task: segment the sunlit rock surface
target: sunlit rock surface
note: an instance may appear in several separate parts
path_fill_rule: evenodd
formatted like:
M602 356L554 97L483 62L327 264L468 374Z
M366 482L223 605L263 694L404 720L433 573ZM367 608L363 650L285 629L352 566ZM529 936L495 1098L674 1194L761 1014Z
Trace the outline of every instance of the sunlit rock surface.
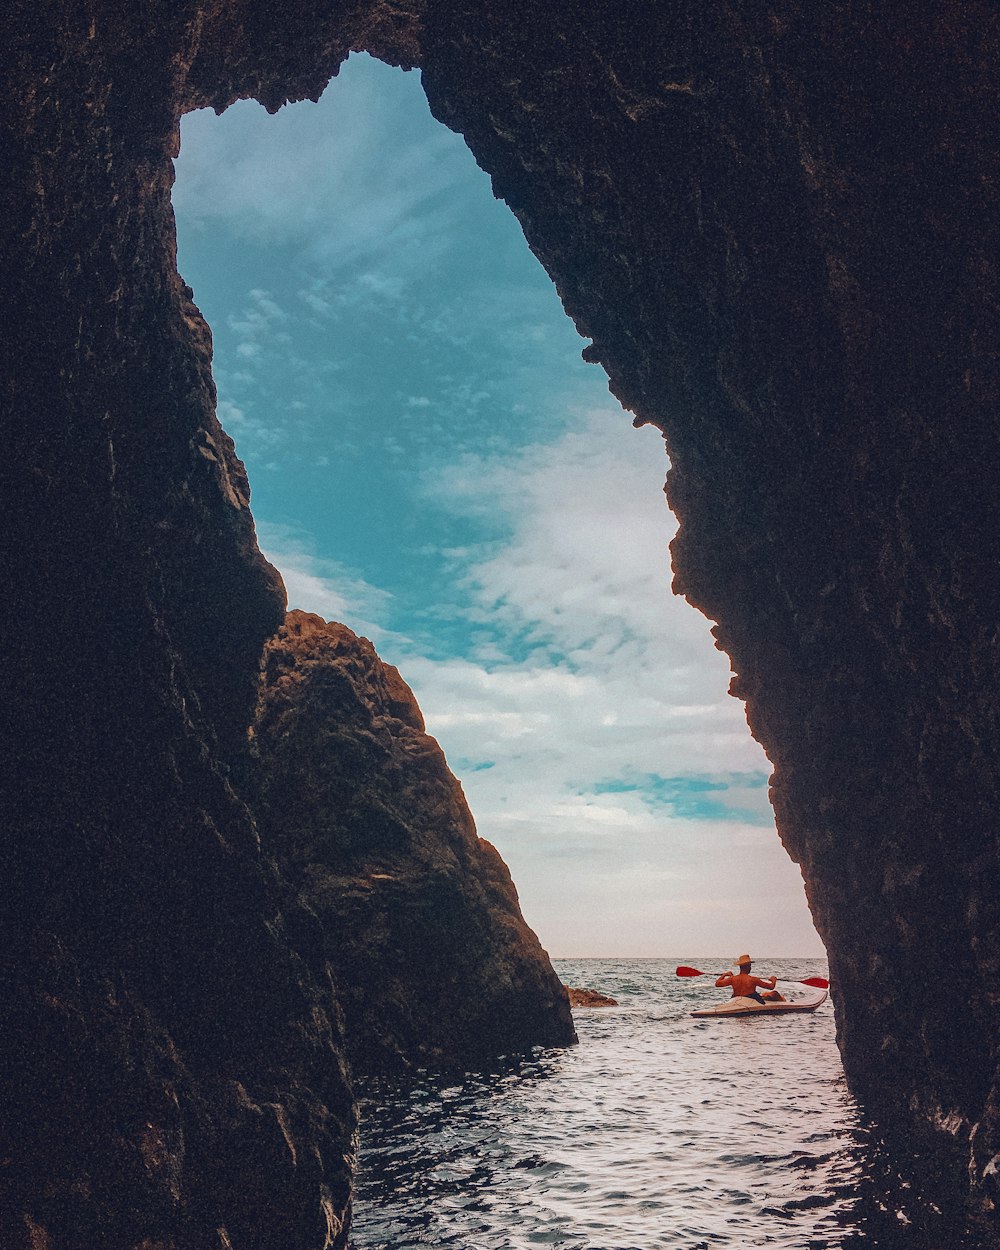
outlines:
M613 1007L619 1005L617 1000L598 991L592 989L564 986L571 1008L590 1008Z
M915 15L858 3L467 0L229 3L10 0L4 30L5 101L0 280L4 301L0 522L3 640L0 748L7 778L0 835L5 888L0 935L5 1010L0 1014L0 1238L5 1247L293 1248L343 1244L351 1118L325 969L314 958L309 917L282 895L245 802L247 746L260 649L282 620L281 588L255 547L243 470L215 419L208 333L176 273L169 189L179 113L253 94L268 106L318 93L352 46L423 69L435 113L461 131L514 210L624 404L665 431L673 464L668 493L682 523L673 553L677 588L716 620L754 731L775 763L774 798L782 840L802 866L815 919L829 950L841 1046L852 1085L887 1127L949 1148L953 1193L990 1218L1000 1158L998 842L997 295L997 10L983 0L935 0Z
M294 611L266 649L255 736L262 774L258 809L263 838L320 922L345 1016L348 1047L353 1066L366 1071L476 1064L491 1056L575 1041L568 1005L550 961L522 917L509 872L494 847L478 837L465 798L436 741L426 734L418 704L395 668L382 662L369 642L342 625Z

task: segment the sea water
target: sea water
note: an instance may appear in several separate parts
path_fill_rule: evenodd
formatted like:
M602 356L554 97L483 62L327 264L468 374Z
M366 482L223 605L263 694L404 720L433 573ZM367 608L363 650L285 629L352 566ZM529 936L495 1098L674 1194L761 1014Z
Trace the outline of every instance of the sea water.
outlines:
M412 1250L451 1246L464 1250L659 1250L708 1250L715 1247L786 1247L790 1250L931 1245L907 1211L906 1185L893 1180L848 1091L840 1064L830 1001L813 1013L696 1021L688 1013L728 998L710 976L682 981L673 971L680 962L718 973L721 961L687 956L673 960L637 959L556 960L556 971L567 984L596 989L618 999L619 1007L574 1011L580 1045L497 1062L488 1072L458 1076L423 1073L404 1087L381 1083L363 1089L362 1145L351 1247L355 1250ZM793 979L828 973L824 961L762 958L754 972Z

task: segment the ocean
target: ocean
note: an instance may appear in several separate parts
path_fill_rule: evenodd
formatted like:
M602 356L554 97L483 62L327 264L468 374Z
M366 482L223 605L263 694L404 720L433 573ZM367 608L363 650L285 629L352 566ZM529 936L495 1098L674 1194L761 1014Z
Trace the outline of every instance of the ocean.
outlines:
M618 1008L575 1010L580 1045L497 1062L486 1072L458 1076L422 1073L404 1088L380 1081L362 1089L362 1142L351 1250L532 1250L539 1247L591 1250L703 1250L718 1247L786 1247L790 1250L879 1249L961 1245L927 1224L934 1219L881 1155L847 1089L835 1043L833 1008L828 1000L817 1012L745 1019L694 1020L689 1011L727 999L709 977L681 981L673 971L682 962L710 972L721 970L720 960L687 956L674 959L594 959L553 961L564 982L601 991L619 1000ZM822 960L759 959L753 971L792 979L828 973Z

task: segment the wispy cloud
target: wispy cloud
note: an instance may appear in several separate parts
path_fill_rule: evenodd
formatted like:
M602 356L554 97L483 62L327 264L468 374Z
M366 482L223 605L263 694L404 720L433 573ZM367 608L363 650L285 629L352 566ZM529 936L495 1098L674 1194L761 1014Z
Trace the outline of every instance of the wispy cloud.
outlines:
M669 543L677 527L661 492L668 465L660 438L650 428L634 431L622 410L610 407L577 414L573 428L551 442L531 445L506 458L469 455L425 476L425 493L440 506L507 530L501 546L462 553L462 582L480 619L522 640L523 647L557 657L579 672L602 675L612 666L640 692L663 689L676 715L724 705L746 737L740 706L724 697L730 677L728 660L714 648L709 622L670 592ZM666 680L651 682L654 672Z
M281 328L289 321L288 315L277 303L269 292L254 287L248 293L248 302L240 312L229 317L228 324L236 339L236 354L246 361L255 361L260 358L266 349L275 343L286 344L290 342L290 336L287 330Z
M320 556L314 551L312 538L296 527L258 521L258 539L263 554L281 572L285 585L290 609L299 608L342 623L378 644L391 640L398 646L406 646L406 640L378 623L388 615L391 596L388 592L369 583L356 571L334 560Z
M513 869L527 912L556 951L663 953L765 944L777 908L794 917L785 946L815 951L817 942L802 912L801 882L775 837L766 796L767 760L749 735L741 705L728 696L729 663L713 646L710 623L670 593L667 545L675 525L660 491L666 464L653 433L633 431L624 413L610 409L582 414L573 431L509 457L465 457L425 476L424 493L440 507L492 519L504 538L448 553L465 594L447 610L470 621L474 640L467 654L435 659L416 639L385 638L381 647L415 689L429 726L459 770L481 833L497 843ZM745 889L770 897L765 911L743 896Z
M767 774L762 771L757 773L715 773L664 777L658 774L637 774L629 769L625 775L600 782L593 788L595 794L636 794L649 808L666 811L689 820L727 820L770 828L774 822L767 796Z
M432 271L447 243L447 233L468 200L468 153L461 151L444 128L412 124L399 103L400 85L395 78L354 76L349 92L334 78L319 106L305 102L281 109L262 132L259 123L260 106L251 101L238 101L218 120L207 110L187 116L182 127L182 157L185 175L174 194L175 207L194 226L222 225L235 237L294 248L312 270L331 276L350 272L363 290L388 294ZM334 303L319 291L305 293L321 316ZM392 139L392 160L383 156L387 135ZM384 264L392 256L391 276Z

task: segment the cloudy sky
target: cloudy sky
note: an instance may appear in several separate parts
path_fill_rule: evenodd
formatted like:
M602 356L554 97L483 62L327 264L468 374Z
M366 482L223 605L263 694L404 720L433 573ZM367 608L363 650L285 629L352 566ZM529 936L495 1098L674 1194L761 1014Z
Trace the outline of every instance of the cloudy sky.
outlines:
M667 463L656 431L636 429L608 392L605 374L579 359L583 345L513 219L460 139L431 119L417 76L354 56L317 104L298 104L270 117L253 102L185 118L175 192L181 270L214 331L220 416L248 467L261 546L284 575L291 604L342 621L369 638L409 681L469 800L481 834L495 843L512 869L526 916L552 955L820 955L798 873L779 846L767 798L768 762L747 731L742 705L728 697L729 661L714 649L708 621L670 594L668 544L675 525L661 494Z

